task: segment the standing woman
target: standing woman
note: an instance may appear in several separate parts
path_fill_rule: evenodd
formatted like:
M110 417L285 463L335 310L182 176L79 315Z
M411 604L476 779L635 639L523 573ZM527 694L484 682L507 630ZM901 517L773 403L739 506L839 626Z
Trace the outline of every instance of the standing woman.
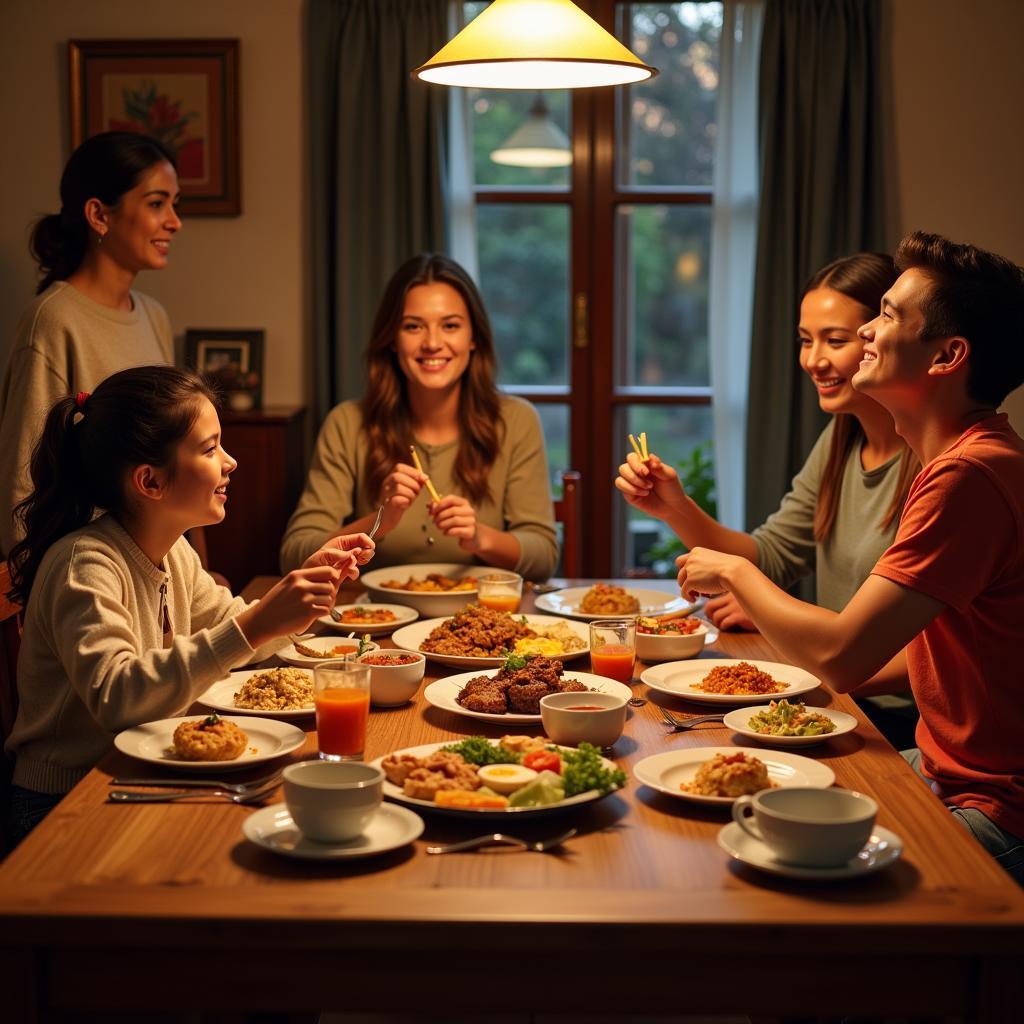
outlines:
M29 461L49 408L62 396L90 390L113 372L137 365L173 363L173 340L169 318L160 303L132 289L138 271L166 267L171 240L182 225L174 208L180 194L173 156L159 141L136 133L106 132L88 139L71 155L60 181L61 212L42 217L34 227L30 247L43 275L35 299L20 319L0 393L0 547L8 554L24 531L13 519L13 510L30 492Z
M368 380L363 400L342 403L329 413L321 429L303 495L287 527L280 554L284 572L295 567L330 538L343 532L368 531L378 505L385 507L375 555L377 565L432 562L480 563L514 570L533 580L546 579L554 569L558 554L543 437L537 413L528 402L498 392L495 382L495 353L490 325L479 291L461 266L440 254L420 254L399 267L388 284L376 314L367 351ZM425 473L414 467L409 448L415 445ZM432 500L425 486L428 474L441 500Z

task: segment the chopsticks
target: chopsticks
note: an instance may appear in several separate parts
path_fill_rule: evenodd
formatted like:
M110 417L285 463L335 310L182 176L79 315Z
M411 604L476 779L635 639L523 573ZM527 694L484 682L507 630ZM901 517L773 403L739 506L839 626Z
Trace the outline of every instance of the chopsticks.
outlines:
M426 476L425 484L430 494L435 502L441 502L441 497L434 486L429 476L425 474L416 449L414 445L410 445L410 452L415 468Z
M646 461L650 456L648 449L646 432L641 432L639 436L639 445L632 432L628 435L630 443L634 451L642 460Z

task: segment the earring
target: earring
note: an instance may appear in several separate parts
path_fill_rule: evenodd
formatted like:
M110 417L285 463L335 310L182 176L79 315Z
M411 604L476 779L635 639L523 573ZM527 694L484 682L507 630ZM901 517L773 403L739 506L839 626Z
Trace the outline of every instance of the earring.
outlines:
M103 243L103 238L105 237L101 234L97 234L97 247L101 247Z

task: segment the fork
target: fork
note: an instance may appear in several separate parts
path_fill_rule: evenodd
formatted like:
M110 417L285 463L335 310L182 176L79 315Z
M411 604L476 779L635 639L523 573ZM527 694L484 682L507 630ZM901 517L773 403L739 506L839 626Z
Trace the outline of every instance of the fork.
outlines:
M185 782L179 779L113 778L109 785L121 785L184 788L210 788L243 795L274 786L280 781L283 772L279 770L264 777L247 782L235 783L201 779Z
M508 834L496 833L480 836L459 842L429 846L425 849L428 854L442 854L475 850L487 845L504 845L518 849L534 852L546 852L559 846L577 834L577 829L572 828L562 834L545 840L532 842Z
M278 787L276 783L257 790L240 793L230 792L223 789L193 789L172 793L143 793L120 790L113 790L108 793L108 802L123 803L160 803L202 797L222 797L232 803L243 804L260 803Z
M684 719L677 718L665 708L658 704L658 708L665 723L671 727L673 731L684 731L707 722L718 721L722 721L725 713L710 714Z
M377 533L380 528L382 522L384 511L384 504L382 503L377 510L374 521L368 534L371 540L375 540ZM330 613L330 617L336 622L341 622L342 616L340 612L335 608L331 608Z

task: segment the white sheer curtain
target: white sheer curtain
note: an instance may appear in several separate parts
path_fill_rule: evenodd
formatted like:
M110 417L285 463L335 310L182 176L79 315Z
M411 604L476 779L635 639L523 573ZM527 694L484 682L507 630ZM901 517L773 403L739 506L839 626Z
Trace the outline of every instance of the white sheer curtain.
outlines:
M761 33L764 11L763 0L725 1L720 55L720 73L714 182L709 299L710 370L713 393L713 431L719 519L724 525L744 530L746 419L758 205L758 79Z

